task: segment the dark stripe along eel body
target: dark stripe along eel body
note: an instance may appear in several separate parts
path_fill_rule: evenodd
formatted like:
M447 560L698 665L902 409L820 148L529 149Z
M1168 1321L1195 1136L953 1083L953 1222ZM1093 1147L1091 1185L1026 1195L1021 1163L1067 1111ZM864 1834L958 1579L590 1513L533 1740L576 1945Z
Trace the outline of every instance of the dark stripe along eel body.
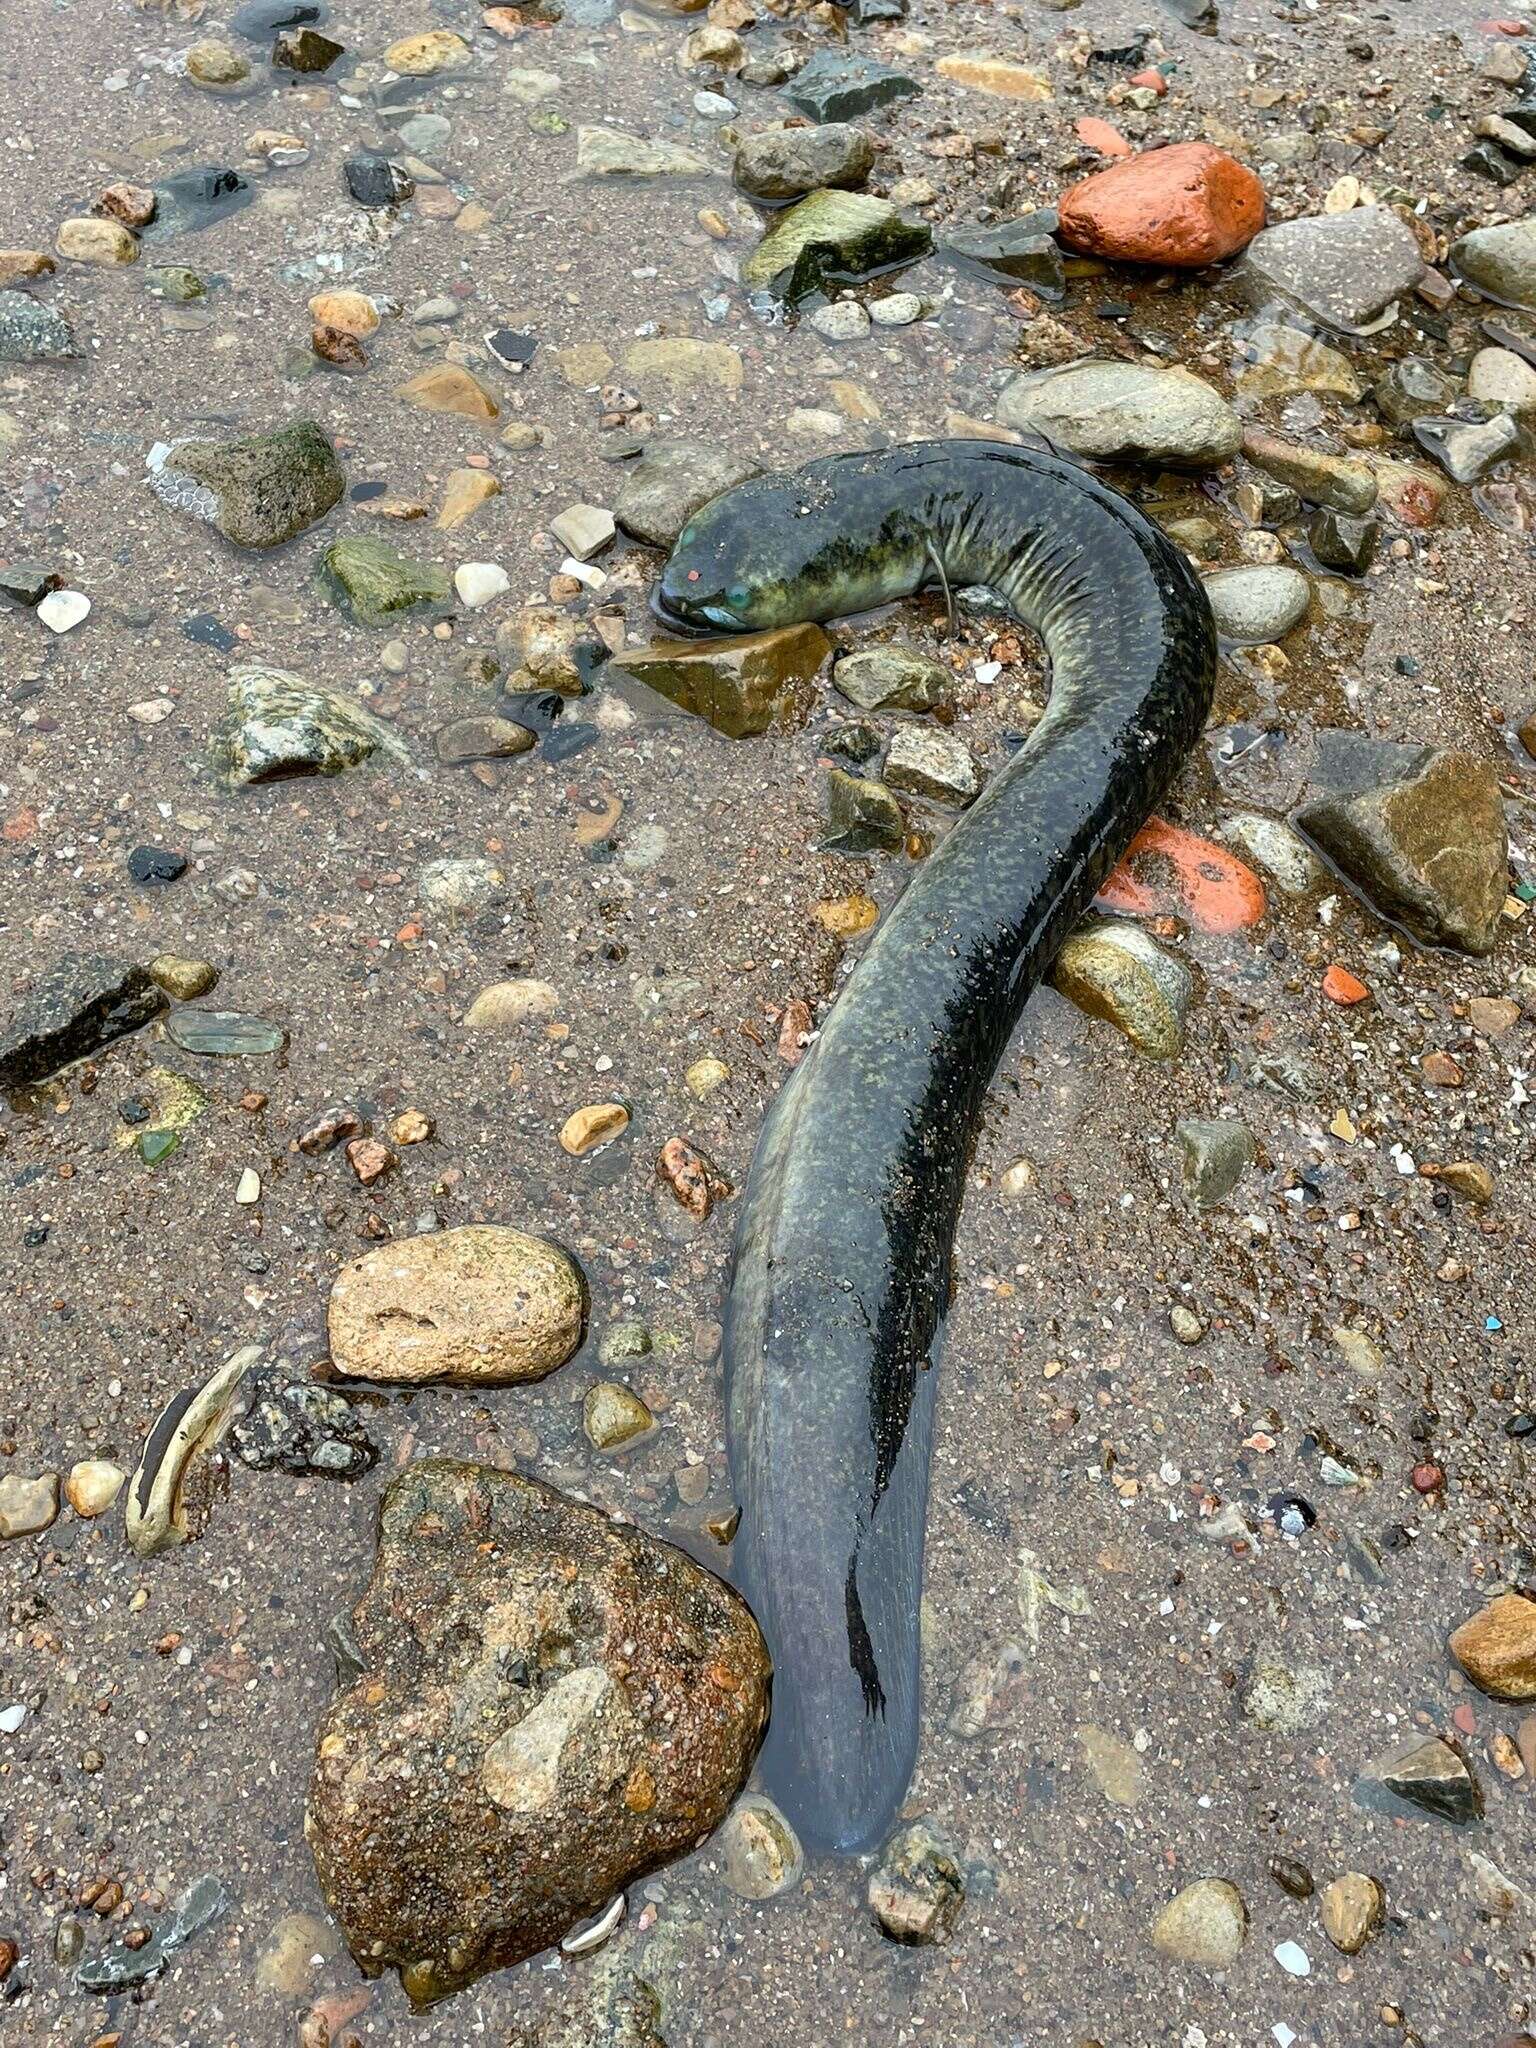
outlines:
M707 505L683 531L652 602L673 627L742 631L859 613L932 584L989 586L1042 638L1054 674L1047 715L913 879L863 954L812 1047L773 1103L760 1136L739 1223L724 1335L731 1471L741 1513L735 1572L763 1627L775 1664L773 1716L762 1760L765 1782L808 1845L855 1852L880 1838L907 1793L918 1741L919 1605L939 1333L948 1303L950 1253L974 1133L991 1076L1032 989L1197 739L1211 703L1217 644L1207 599L1184 557L1136 508L1084 469L1051 453L982 442L932 442L816 462L791 475L750 480Z

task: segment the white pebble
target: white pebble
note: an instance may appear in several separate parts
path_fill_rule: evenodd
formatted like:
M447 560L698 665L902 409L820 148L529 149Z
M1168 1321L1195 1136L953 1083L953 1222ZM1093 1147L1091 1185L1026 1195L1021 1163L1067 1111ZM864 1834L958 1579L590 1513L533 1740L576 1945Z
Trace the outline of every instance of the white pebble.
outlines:
M1298 1977L1304 1977L1310 1974L1311 1964L1306 1952L1295 1941L1284 1941L1273 1950L1275 1959L1288 1974Z
M879 326L890 328L904 327L922 319L926 304L918 294L910 292L895 292L871 303L869 313L871 320Z
M810 316L810 324L823 338L837 342L851 341L865 338L870 332L870 314L855 300L843 300L816 309Z
M510 577L495 563L470 562L461 565L455 572L454 584L461 602L470 610L481 609L506 592L510 585Z
M91 610L91 601L83 593L61 588L49 593L37 607L37 617L56 634L66 633L83 621Z
M253 1169L247 1168L242 1171L236 1190L235 1199L237 1204L244 1206L253 1205L260 1200L262 1189L261 1178Z

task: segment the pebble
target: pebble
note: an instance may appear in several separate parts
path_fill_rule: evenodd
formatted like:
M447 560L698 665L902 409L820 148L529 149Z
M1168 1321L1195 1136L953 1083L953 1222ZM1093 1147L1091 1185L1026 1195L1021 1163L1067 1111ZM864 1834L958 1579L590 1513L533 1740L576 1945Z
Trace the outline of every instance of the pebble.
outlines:
M1244 1716L1261 1731L1292 1737L1318 1726L1325 1719L1332 1700L1332 1686L1327 1672L1316 1666L1292 1667L1271 1658L1256 1662L1241 1697Z
M359 338L366 338L378 329L381 316L375 300L363 293L352 291L328 291L316 295L308 301L308 311L315 322Z
M715 1847L724 1859L723 1879L728 1889L740 1898L760 1902L797 1888L804 1874L804 1854L793 1828L772 1800L761 1794L747 1794L736 1803L715 1837Z
M825 339L835 342L857 341L868 337L871 327L870 316L862 304L855 300L849 299L816 308L810 316L810 326Z
M210 91L228 91L243 85L250 77L251 65L244 55L216 38L204 38L188 49L184 59L186 75L193 84Z
M91 611L91 600L82 593L68 589L57 589L48 593L36 607L36 614L41 622L57 635L63 635L82 623Z
M500 408L494 396L471 372L457 364L441 363L423 370L397 389L396 396L418 409L478 420L499 418Z
M1248 1918L1246 1905L1238 1888L1227 1880L1208 1878L1189 1884L1161 1909L1152 1926L1152 1943L1171 1959L1205 1970L1224 1970L1236 1961L1247 1935Z
M559 994L551 984L535 979L516 979L490 985L476 996L463 1018L464 1026L473 1031L498 1031L534 1023L544 1023L555 1017L559 1008Z
M584 1156L620 1136L630 1125L630 1112L623 1103L608 1102L588 1105L572 1113L562 1125L559 1136L562 1149L573 1156Z
M462 565L455 571L453 583L461 603L472 612L482 609L511 588L511 579L497 563L471 562Z
M797 71L784 95L790 104L819 124L848 122L902 98L919 94L922 89L918 79L861 54L845 54L821 47Z
M14 1539L41 1532L51 1526L59 1513L59 1475L55 1472L45 1472L32 1478L11 1472L0 1477L0 1540Z
M299 2000L311 1993L321 1965L335 1956L340 1945L334 1927L317 1915L297 1912L284 1915L272 1927L255 1960L253 1973L256 1985L289 2000Z
M1470 398L1519 414L1536 412L1536 368L1509 349L1489 347L1479 350L1474 356L1468 370L1467 393Z
M1063 944L1052 971L1051 985L1089 1015L1107 1020L1146 1057L1159 1060L1174 1059L1182 1049L1185 1018L1193 996L1193 979L1188 969L1135 924L1102 918L1073 932Z
M1175 1136L1183 1149L1183 1184L1186 1191L1202 1208L1219 1204L1231 1192L1256 1157L1255 1142L1247 1127L1235 1120L1187 1119L1175 1126Z
M1469 484L1480 480L1494 465L1517 454L1522 445L1520 425L1509 411L1501 411L1488 420L1475 422L1425 416L1414 418L1411 431L1419 446L1434 458L1455 483Z
M248 662L231 671L226 716L213 741L212 754L216 765L231 786L250 786L288 775L335 775L378 754L402 763L410 758L402 740L354 699L326 689L293 672Z
M943 664L901 643L890 643L839 657L833 669L833 684L841 694L866 711L893 710L931 711L952 702L955 680Z
M395 621L400 615L422 606L439 607L451 602L451 586L447 575L436 566L407 557L384 541L366 536L351 536L332 542L320 556L320 568L342 607L356 623L375 628Z
M783 204L818 190L831 188L852 189L862 186L876 162L872 139L860 129L842 122L829 122L821 126L772 129L745 137L738 146L731 173L736 186L754 198L773 204Z
M891 202L857 192L818 189L779 214L741 266L742 284L794 305L829 282L871 274L923 256L932 247L932 233L925 224L908 221Z
M703 1100L718 1089L730 1076L730 1069L724 1062L710 1055L691 1064L685 1074L685 1084L695 1099Z
M1416 285L1424 267L1416 239L1405 223L1386 207L1358 207L1344 213L1311 215L1265 227L1250 244L1244 258L1244 274L1252 295L1262 302L1279 294L1340 332L1366 333L1385 323L1399 299Z
M1418 416L1444 412L1459 395L1459 384L1424 357L1409 356L1389 366L1372 388L1371 396L1378 410L1389 425L1398 430L1406 429Z
M1280 1943L1273 1950L1274 1959L1288 1975L1299 1978L1309 1976L1311 1969L1310 1959L1298 1943L1288 1940Z
M981 783L974 759L965 744L947 731L903 723L892 737L885 764L885 778L889 787L957 807L967 806L979 794Z
M1314 514L1308 526L1307 537L1313 553L1321 565L1357 576L1363 575L1374 557L1380 531L1379 522L1373 518L1361 518L1326 508Z
M64 1481L64 1495L73 1511L83 1518L91 1519L106 1513L112 1506L127 1479L126 1471L108 1460L85 1460L72 1466Z
M79 353L71 325L54 307L21 292L6 290L0 293L0 364L69 359Z
M1449 253L1450 265L1456 275L1499 304L1536 310L1536 214L1521 219L1475 230L1454 242Z
M585 1283L574 1261L556 1245L503 1225L466 1225L381 1246L344 1266L333 1283L327 1315L333 1365L342 1376L398 1384L448 1383L489 1387L541 1379L565 1363L579 1347L585 1327Z
M867 1881L868 1905L883 1934L905 1945L943 1945L949 1941L958 1922L965 1898L965 1881L958 1860L943 1835L928 1820L917 1820L899 1829L886 1844Z
M1221 635L1239 644L1260 645L1276 642L1303 620L1311 603L1311 588L1305 576L1289 565L1236 567L1216 571L1202 580Z
M1017 282L1049 297L1059 297L1065 288L1065 270L1060 248L1054 238L1055 214L1040 213L983 227L952 230L944 236L944 252L996 279Z
M655 547L670 549L694 514L713 498L758 473L758 463L720 444L678 440L648 441L638 458L626 465L613 507L614 520L629 536Z
M592 125L577 127L576 168L579 175L590 178L692 179L719 175L717 167L690 149L664 140L643 138L608 126Z
M1301 499L1356 516L1371 511L1378 496L1377 480L1369 468L1360 461L1301 446L1259 429L1250 429L1244 434L1242 446L1245 457L1272 477L1296 492Z
M1276 321L1260 321L1248 330L1241 345L1248 364L1238 372L1235 382L1238 395L1252 400L1282 398L1310 392L1336 396L1352 403L1362 396L1363 384L1348 356L1296 328Z
M437 29L411 34L392 43L385 49L383 61L392 70L406 76L427 77L462 68L470 57L469 45L458 35L448 30Z
M1243 442L1243 427L1236 413L1211 386L1184 369L1161 370L1115 361L1090 361L1022 374L1005 385L997 404L998 423L1014 429L1036 429L1070 453L1095 460L1125 459L1199 468L1214 466L1232 459Z
M678 1136L664 1142L658 1157L658 1177L685 1210L698 1222L706 1221L716 1200L728 1198L733 1192L732 1186L705 1152Z
M445 484L443 501L436 523L440 531L452 531L467 523L482 506L501 493L501 483L490 471L468 468L452 470Z
M883 328L899 328L911 325L923 318L928 309L926 301L915 292L891 292L883 298L871 301L868 308L870 317L874 324Z
M1450 1654L1478 1689L1493 1698L1523 1703L1536 1699L1536 1603L1515 1592L1503 1592L1458 1627L1449 1638Z
M604 1331L599 1343L599 1360L608 1369L624 1364L632 1364L635 1360L650 1355L653 1349L653 1342L649 1329L637 1318L626 1318L611 1324Z
M564 549L578 561L586 562L610 545L615 537L616 526L613 514L606 509L578 502L550 520L550 530Z
M153 956L147 964L147 972L164 992L179 1002L190 1002L210 992L218 981L218 970L212 963L202 959L167 953Z
M760 734L777 723L798 723L809 708L811 685L829 656L831 642L818 624L806 623L761 633L702 642L660 640L641 650L626 650L614 660L615 669L632 676L683 709L706 719L714 728L734 740Z
M1112 260L1175 267L1200 267L1221 262L1239 254L1265 225L1265 189L1255 174L1229 154L1204 142L1186 142L1133 155L1070 186L1059 202L1061 240L1070 248Z
M416 191L415 181L405 169L381 151L366 151L347 157L342 163L342 172L349 194L358 205L370 209L382 209L402 204L411 199Z
M346 478L328 437L313 420L299 420L275 431L228 442L185 438L152 446L148 460L148 483L161 502L214 525L227 541L260 550L280 546L320 520L343 498Z
M1320 1916L1329 1939L1344 1955L1357 1955L1382 1928L1385 1916L1385 1895L1376 1880L1361 1872L1351 1871L1343 1874L1325 1886L1319 1900Z
M340 1690L320 1726L307 1822L322 1894L352 1949L378 1969L395 1969L417 2007L546 1949L606 1907L626 1886L694 1848L723 1821L749 1773L768 1715L769 1658L744 1601L681 1552L589 1506L496 1467L425 1458L401 1471L384 1493L374 1576L354 1616L361 1679ZM495 1883L465 1883L466 1843ZM449 1730L457 1767L440 1768Z
M589 1442L598 1450L613 1450L651 1432L655 1426L655 1419L645 1402L620 1383L598 1382L587 1391L583 1403L583 1428Z
M985 51L974 51L941 58L934 67L938 75L962 86L994 97L1030 102L1049 101L1053 96L1050 81L1044 73Z
M1355 1799L1364 1806L1398 1814L1408 1811L1464 1826L1472 1822L1481 1812L1481 1795L1468 1767L1455 1750L1435 1736L1412 1735L1368 1763L1355 1785Z
M418 871L418 880L423 898L432 909L452 915L482 909L495 900L505 887L505 873L495 862L481 857L441 857L425 863Z
M69 261L96 266L113 267L133 264L138 260L139 246L137 238L119 220L87 216L65 220L59 229L55 245L58 254Z

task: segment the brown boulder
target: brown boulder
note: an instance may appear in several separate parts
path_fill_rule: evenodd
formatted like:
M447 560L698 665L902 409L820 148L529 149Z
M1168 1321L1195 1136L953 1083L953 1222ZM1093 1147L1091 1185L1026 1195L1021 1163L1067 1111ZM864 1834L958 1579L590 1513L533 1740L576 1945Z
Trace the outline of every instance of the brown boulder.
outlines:
M408 1466L385 1491L374 1576L353 1617L352 1653L361 1667L321 1723L306 1822L324 1897L367 1971L393 1967L418 2006L545 1949L639 1878L698 1847L723 1820L749 1771L767 1721L769 1662L759 1631L740 1596L677 1550L546 1487L494 1468L438 1458Z
M1493 1698L1522 1702L1536 1699L1536 1602L1514 1592L1502 1593L1456 1629L1448 1640L1451 1653L1474 1685Z
M1110 259L1177 267L1199 267L1225 260L1241 252L1265 224L1265 192L1257 176L1231 156L1207 143L1189 142L1138 154L1089 176L1069 189L1059 202L1060 238L1068 247Z

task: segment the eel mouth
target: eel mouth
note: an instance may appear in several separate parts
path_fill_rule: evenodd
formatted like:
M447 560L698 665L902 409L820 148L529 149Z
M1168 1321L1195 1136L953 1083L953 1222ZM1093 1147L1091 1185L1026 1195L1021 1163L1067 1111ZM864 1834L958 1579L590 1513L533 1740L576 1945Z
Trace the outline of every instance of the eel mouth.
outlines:
M697 638L718 637L718 629L699 624L674 608L665 591L663 582L659 579L652 587L649 600L652 613L660 622L677 635Z

